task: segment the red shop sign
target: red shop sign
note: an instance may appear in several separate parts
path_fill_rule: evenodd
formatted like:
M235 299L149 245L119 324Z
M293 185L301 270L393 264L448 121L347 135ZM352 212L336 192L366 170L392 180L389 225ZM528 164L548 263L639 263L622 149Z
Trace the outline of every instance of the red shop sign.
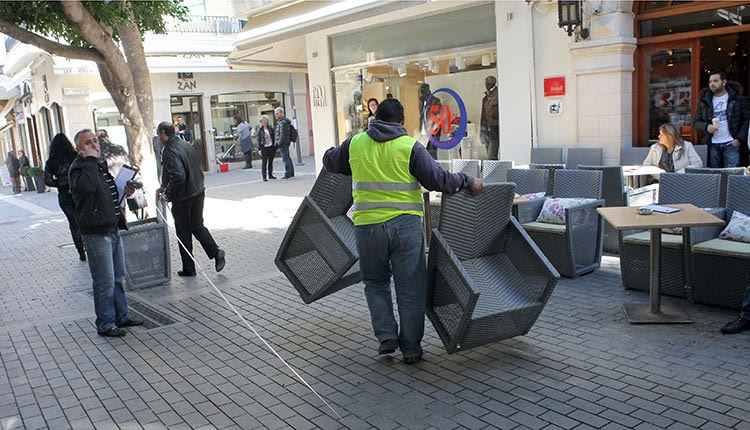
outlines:
M559 77L545 78L544 81L544 97L556 96L560 96L565 95L565 79L564 75Z

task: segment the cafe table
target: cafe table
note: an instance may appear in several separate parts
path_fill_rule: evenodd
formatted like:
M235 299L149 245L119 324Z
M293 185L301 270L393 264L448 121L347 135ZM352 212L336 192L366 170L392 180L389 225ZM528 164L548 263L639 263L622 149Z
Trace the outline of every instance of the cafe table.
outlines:
M686 229L690 227L724 225L723 220L698 208L691 204L673 204L665 206L680 208L680 210L669 214L654 212L649 215L640 215L637 207L606 207L597 209L600 215L617 230L646 229L650 230L649 304L628 303L623 305L628 321L632 324L663 323L687 323L691 322L684 310L673 306L661 306L660 283L661 237L661 229L669 227L682 227ZM687 253L690 245L688 242L689 234L686 230L683 235L683 255L685 256L683 264L686 272L688 271Z
M646 176L646 177L654 175L658 176L666 171L656 166L646 165L625 165L627 166L622 166L623 174L626 180L626 185L632 188L639 188L642 184L642 177Z

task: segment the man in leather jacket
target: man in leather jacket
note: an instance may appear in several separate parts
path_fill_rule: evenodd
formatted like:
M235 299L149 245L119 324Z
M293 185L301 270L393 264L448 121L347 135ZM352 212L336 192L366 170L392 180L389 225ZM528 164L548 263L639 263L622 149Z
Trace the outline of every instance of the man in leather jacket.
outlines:
M179 246L182 263L182 269L177 272L179 276L195 276L195 265L191 258L192 252L192 235L198 240L209 258L215 260L215 268L218 273L225 267L225 251L219 248L209 231L203 224L203 210L205 195L204 178L198 157L191 145L179 138L175 133L174 124L167 122L161 122L157 128L158 137L164 146L162 153L162 186L157 190L157 194L162 198L172 202L172 210L177 236L184 246Z
M91 130L85 129L78 132L74 138L78 155L71 165L69 172L69 187L75 206L75 219L82 234L87 253L92 280L96 319L95 323L99 336L121 337L127 333L122 327L138 326L145 322L141 319L132 318L129 314L123 284L126 275L124 252L119 230L127 228L120 204L120 197L113 178L108 171L106 161L99 161L100 150L97 138ZM129 184L125 189L125 195L132 195L135 189Z

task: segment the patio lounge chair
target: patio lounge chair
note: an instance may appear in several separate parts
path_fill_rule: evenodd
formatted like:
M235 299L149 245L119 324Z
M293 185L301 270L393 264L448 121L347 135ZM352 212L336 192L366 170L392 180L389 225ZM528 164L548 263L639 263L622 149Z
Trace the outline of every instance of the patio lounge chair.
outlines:
M303 301L307 304L360 281L359 259L354 236L354 224L347 214L352 204L351 176L328 173L323 169L319 175L308 196L305 197L284 237L275 259L275 264L298 291Z
M603 228L603 221L595 208L604 206L604 202L601 198L601 184L602 172L598 171L572 170L562 169L555 172L555 198L584 198L593 200L584 204L566 209L564 224L554 224L537 221L522 223L523 227L562 276L574 278L596 270L600 266L601 260Z
M718 238L719 234L724 227L717 227L711 239L697 244L692 247L693 300L697 303L702 303L736 309L740 308L747 286L750 282L750 243L737 241L732 241ZM724 219L728 222L732 218L732 214L736 211L750 216L750 176L730 176L728 180L727 203Z
M478 346L527 333L539 316L559 278L558 273L534 243L510 214L514 193L513 183L489 184L479 196L473 197L468 190L451 195L443 194L440 228L433 231L428 260L427 289L427 314L449 353Z
M710 212L716 215L721 211L718 209L720 175L707 175L683 173L665 173L660 176L659 204L670 204L689 203L701 208L717 208ZM627 230L620 232L620 261L623 284L625 288L642 291L649 291L650 252L650 231ZM661 294L680 297L688 297L684 272L683 234L661 233L661 261L660 276ZM706 240L710 237L714 227L695 227L690 229L689 243L693 245Z

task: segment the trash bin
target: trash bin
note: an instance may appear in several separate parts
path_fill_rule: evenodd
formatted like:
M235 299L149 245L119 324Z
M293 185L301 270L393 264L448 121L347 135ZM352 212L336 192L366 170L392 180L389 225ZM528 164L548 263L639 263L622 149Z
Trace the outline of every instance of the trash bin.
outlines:
M128 223L128 230L120 231L124 249L127 281L131 289L138 289L162 284L171 281L171 266L168 225L159 216ZM163 206L160 210L164 211Z

